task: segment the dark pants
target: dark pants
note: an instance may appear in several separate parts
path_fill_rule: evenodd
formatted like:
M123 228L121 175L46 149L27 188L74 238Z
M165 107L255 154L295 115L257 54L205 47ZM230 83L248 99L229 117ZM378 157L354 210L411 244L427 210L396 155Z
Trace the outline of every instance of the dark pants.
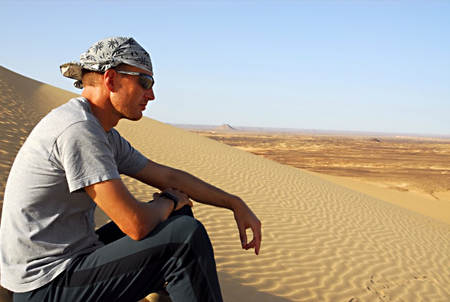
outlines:
M135 241L124 235L114 223L107 224L97 231L100 238L106 245L90 254L81 256L74 261L67 270L47 285L35 290L24 293L14 293L14 302L31 301L85 302L92 301L124 301L128 302L137 301L162 288L167 281L166 289L174 302L223 301L221 294L212 247L208 236L202 224L193 218L190 208L186 206L182 210L174 212L169 219L161 223L145 238L139 241Z

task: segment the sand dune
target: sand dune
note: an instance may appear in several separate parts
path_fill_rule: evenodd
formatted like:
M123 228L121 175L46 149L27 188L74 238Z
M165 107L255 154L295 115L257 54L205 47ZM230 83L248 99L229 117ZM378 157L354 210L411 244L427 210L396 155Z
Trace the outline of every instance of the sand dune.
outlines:
M279 164L148 118L144 118L138 122L122 121L117 128L136 148L155 161L185 170L209 182L244 198L263 223L263 243L260 257L240 248L238 233L231 212L198 204L194 208L195 215L206 226L214 246L225 301L268 301L272 302L303 301L450 301L450 225L340 185L321 176ZM0 138L1 144L0 161L1 177L0 182L2 198L6 177L15 154L34 124L53 107L67 101L73 94L25 78L0 67L0 103L1 109ZM127 178L125 182L136 197L147 201L154 190ZM105 215L97 215L98 223L108 220Z

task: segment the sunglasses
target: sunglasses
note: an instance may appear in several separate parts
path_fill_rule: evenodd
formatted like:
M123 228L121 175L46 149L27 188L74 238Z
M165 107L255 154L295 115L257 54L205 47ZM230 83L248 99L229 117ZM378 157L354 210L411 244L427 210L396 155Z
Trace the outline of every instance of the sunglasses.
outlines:
M147 74L137 72L125 71L115 71L118 73L130 75L134 75L139 76L139 82L144 89L148 90L152 88L155 82L153 77Z

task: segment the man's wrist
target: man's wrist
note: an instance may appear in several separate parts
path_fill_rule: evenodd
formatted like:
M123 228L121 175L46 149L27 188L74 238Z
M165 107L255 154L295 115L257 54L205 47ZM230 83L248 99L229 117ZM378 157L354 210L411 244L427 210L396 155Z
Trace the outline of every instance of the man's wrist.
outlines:
M175 194L168 192L164 192L160 194L159 197L161 197L172 200L174 202L174 206L172 212L175 211L178 205L178 198Z
M231 197L228 201L228 208L232 211L234 212L237 211L242 208L243 205L245 205L245 202L239 197L235 195L231 195Z

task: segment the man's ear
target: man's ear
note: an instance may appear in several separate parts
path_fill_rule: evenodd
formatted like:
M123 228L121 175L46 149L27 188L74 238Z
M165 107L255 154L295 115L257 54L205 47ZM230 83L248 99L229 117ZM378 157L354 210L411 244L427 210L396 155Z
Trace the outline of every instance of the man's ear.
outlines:
M112 69L108 69L103 75L105 85L107 89L111 92L116 92L117 86L117 75L116 71Z

